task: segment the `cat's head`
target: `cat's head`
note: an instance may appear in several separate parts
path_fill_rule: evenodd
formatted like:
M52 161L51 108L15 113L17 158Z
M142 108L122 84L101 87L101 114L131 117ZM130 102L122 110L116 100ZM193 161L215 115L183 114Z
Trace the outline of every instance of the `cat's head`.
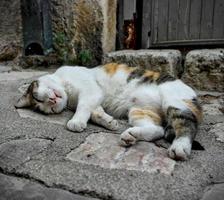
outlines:
M66 106L67 104L67 95L64 90L62 86L54 80L47 76L48 77L42 77L37 80L32 82L29 86L27 90L23 95L17 102L15 105L16 108L30 107L35 110L42 112L46 114L60 113Z

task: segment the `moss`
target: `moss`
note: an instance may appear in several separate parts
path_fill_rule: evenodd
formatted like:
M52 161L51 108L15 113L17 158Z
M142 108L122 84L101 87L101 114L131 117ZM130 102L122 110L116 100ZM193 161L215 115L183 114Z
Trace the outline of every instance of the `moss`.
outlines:
M60 32L56 33L55 32L53 39L54 48L58 56L58 58L63 64L67 63L67 62L69 59L69 55L71 51L72 48L70 43L69 42L69 38L64 34L66 33Z

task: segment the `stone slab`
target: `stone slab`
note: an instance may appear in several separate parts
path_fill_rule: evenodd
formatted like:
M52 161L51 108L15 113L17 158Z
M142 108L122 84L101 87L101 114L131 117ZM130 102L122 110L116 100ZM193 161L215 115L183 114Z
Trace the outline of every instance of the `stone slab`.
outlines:
M130 66L139 66L148 69L156 70L157 71L169 73L174 76L178 77L182 74L183 70L182 66L181 65L182 56L180 52L181 51L175 50L120 50L122 51L117 51L106 54L105 54L104 58L103 63L115 62L120 63L125 63L129 65Z
M224 93L218 92L203 91L199 91L197 92L203 108L203 111L204 115L222 115L224 112L223 113L224 107Z
M207 188L207 190L204 194L202 200L223 200L224 198L224 183L220 184L216 184Z
M0 163L1 172L25 178L43 183L48 187L56 187L79 194L84 194L102 199L143 200L148 200L150 199L159 200L163 199L168 200L172 199L177 200L182 200L186 199L197 200L202 198L206 187L215 180L221 177L223 183L224 172L223 168L224 164L224 156L223 158L224 144L216 140L214 134L210 132L212 125L222 122L224 120L223 115L207 115L197 135L197 139L205 149L205 151L193 151L189 160L184 162L176 162L175 168L171 175L160 173L149 173L145 171L130 170L121 168L104 168L98 165L91 164L65 159L68 154L78 148L80 144L84 144L86 137L94 133L107 132L98 127L92 128L80 133L75 133L67 131L63 126L59 126L51 123L45 123L40 121L27 119L19 117L13 105L13 100L18 94L18 88L25 80L11 81L0 82L0 91L1 95L0 108L0 142L3 144L11 144L0 154L5 156L3 161L1 156ZM24 145L24 154L20 152L13 142L26 140L31 138L36 139L28 146L21 142L19 149ZM38 142L36 142L38 138L44 138L40 141L50 142L45 146L38 145L38 151L33 152L32 148L37 146ZM6 157L10 157L11 159L5 159ZM19 153L17 157L15 153ZM28 157L32 159L25 159ZM31 150L34 154L30 153Z
M66 125L66 122L71 118L74 113L73 112L68 110L64 111L60 114L43 115L43 114L36 112L33 111L28 109L17 109L17 111L20 117L24 118L28 118L33 119L38 121L52 123L62 125Z
M0 64L0 73L9 72L13 69L12 68L8 66L4 66Z
M210 132L214 134L216 136L216 140L222 142L224 142L224 122L220 122L220 123L215 124L211 126L211 128Z
M176 162L172 159L168 158L166 149L156 147L153 143L143 142L139 142L135 145L131 147L127 148L122 147L118 144L119 136L114 134L102 133L92 134L86 138L86 141L77 148L67 155L67 159L74 161L87 164L97 165L104 168L115 169L120 169L133 170L151 173L156 173L171 174L174 168Z
M0 82L9 81L15 81L19 80L28 79L35 77L41 76L45 74L47 74L47 72L41 72L37 71L29 72L18 72L12 71L9 73L0 73Z
M30 160L34 155L36 155L48 147L48 146L51 142L50 140L42 139L38 139L34 138L32 139L23 139L14 140L4 143L0 145L0 165L6 167L11 166L13 165L15 169L18 165L19 165ZM29 150L29 151L26 150L30 149Z
M217 91L223 92L224 90L224 49L203 49L201 50L195 50L191 51L186 55L185 66L185 71L182 78L185 82L196 88L200 90L204 90Z
M98 200L94 198L92 198L86 197L74 194L70 192L61 189L51 188L42 185L25 179L0 174L0 200L32 200L36 199L41 200Z

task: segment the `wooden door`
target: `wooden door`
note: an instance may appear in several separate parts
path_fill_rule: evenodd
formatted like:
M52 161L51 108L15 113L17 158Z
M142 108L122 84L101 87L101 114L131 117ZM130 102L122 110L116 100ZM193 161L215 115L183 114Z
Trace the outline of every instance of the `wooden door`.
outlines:
M224 44L224 0L143 0L142 15L142 33L141 44L142 48L158 47L192 45L219 45Z

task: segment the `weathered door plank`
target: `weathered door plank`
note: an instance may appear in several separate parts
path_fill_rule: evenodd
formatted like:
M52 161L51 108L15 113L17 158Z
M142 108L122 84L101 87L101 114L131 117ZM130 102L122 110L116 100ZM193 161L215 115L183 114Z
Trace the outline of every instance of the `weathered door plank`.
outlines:
M214 17L214 23L213 34L213 38L223 38L224 36L224 0L215 0Z
M203 0L202 3L202 11L201 26L200 35L200 39L206 39L213 38L212 32L213 26L214 7L215 0Z

